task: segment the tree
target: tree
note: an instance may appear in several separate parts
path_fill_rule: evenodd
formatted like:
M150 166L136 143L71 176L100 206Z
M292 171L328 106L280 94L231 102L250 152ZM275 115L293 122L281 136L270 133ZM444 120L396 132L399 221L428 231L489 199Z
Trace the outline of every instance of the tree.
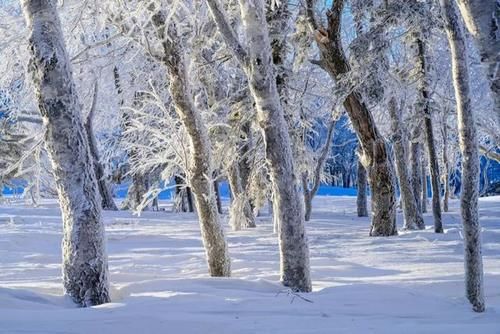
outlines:
M95 113L98 90L98 85L96 81L94 89L91 107L84 124L85 130L87 134L88 139L89 147L93 160L96 177L98 184L98 188L101 199L102 208L105 210L111 210L116 211L118 209L113 199L113 196L110 190L107 182L105 178L103 166L99 160L99 153L97 148L97 144L93 130L93 121Z
M386 142L376 126L373 116L364 102L360 93L357 89L352 89L346 94L343 104L359 139L363 154L361 160L368 173L372 198L372 223L370 231L370 236L389 236L397 234L396 223L395 196L395 186L393 169ZM314 32L316 43L319 49L321 59L317 62L335 81L340 82L342 77L350 73L350 65L344 53L340 34L341 30L341 19L344 6L344 0L333 1L331 7L327 12L328 24L326 28L319 26L315 17L315 0L307 0L307 14L310 26Z
M368 217L367 202L367 179L366 170L363 165L358 158L357 169L357 211L358 217Z
M194 194L199 218L203 242L205 247L210 275L215 276L230 276L231 270L227 245L220 220L212 177L213 173L210 144L207 131L203 123L200 115L194 107L187 78L182 43L180 39L174 22L168 22L164 11L157 11L152 18L152 22L156 28L158 36L161 42L164 54L163 61L169 76L169 91L175 110L187 132L190 142L191 156L187 173L188 180Z
M483 288L483 271L481 250L480 225L478 214L479 161L477 132L470 98L469 75L466 45L458 15L452 0L440 0L440 4L451 53L452 63L453 84L455 89L455 96L457 107L459 140L462 157L462 183L460 200L462 221L464 231L465 281L467 297L476 312L484 312L485 306Z
M421 133L419 123L412 125L409 158L411 162L411 183L413 188L413 192L417 208L421 213L425 212L423 208L427 203L422 203L423 197L422 193L423 187L423 183L426 182L425 177L425 173L423 176L423 171L425 171L422 166L422 146L420 140Z
M302 184L304 196L305 210L305 220L308 221L310 220L312 211L312 201L314 197L319 189L321 180L321 173L324 167L325 162L331 149L332 141L335 128L336 120L332 119L328 125L327 136L324 144L320 151L321 152L316 162L312 179L313 183L312 188L309 188L308 180L309 178L307 171L302 174Z
M45 144L51 161L63 219L63 281L65 292L80 306L91 306L109 302L108 272L105 246L104 227L101 217L101 208L93 162L81 117L81 108L72 75L70 62L66 49L55 2L50 0L22 0L21 4L28 24L29 35L30 65L29 70L31 74L40 112L46 126Z
M257 0L250 2L243 0L239 2L240 6L243 29L247 42L247 48L243 47L229 24L225 15L218 1L214 0L206 0L213 18L226 44L242 66L248 79L250 91L256 105L258 122L263 132L265 144L266 157L269 162L273 191L274 214L278 221L279 229L281 280L283 284L296 291L308 292L312 289L310 276L309 259L309 251L305 233L303 204L298 190L293 159L291 142L286 123L276 83L276 75L273 67L271 47L266 20L265 6L262 0Z
M407 153L406 149L407 145L406 135L401 117L401 111L394 97L389 100L388 110L391 120L392 139L396 158L396 164L402 203L404 216L404 229L425 229L425 224L422 215L417 206L412 187L411 180L407 167Z
M423 116L424 130L428 153L431 178L432 194L432 209L434 220L434 229L436 233L443 233L440 198L440 177L438 161L434 136L433 125L430 103L430 97L428 85L428 71L425 50L425 45L423 41L420 37L417 37L415 42L417 47L417 55L416 62L419 72L419 83L420 105L422 109Z
M500 65L500 3L496 0L457 0L458 5L466 26L468 30L474 38L475 43L480 53L481 62L486 71L494 101L494 111L496 114L497 122L500 122L500 76L498 73Z

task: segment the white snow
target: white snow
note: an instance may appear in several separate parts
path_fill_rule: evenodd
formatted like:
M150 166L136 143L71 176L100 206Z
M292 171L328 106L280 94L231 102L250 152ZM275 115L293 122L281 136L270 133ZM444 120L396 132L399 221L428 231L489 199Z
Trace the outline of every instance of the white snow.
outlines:
M369 238L369 218L356 217L355 197L317 197L314 202L313 217L307 225L311 254L311 264L314 293L300 295L310 302L288 293L279 285L279 262L277 239L268 216L258 217L256 229L231 232L225 217L225 225L232 259L233 279L208 278L198 222L193 214L175 214L168 212L146 212L137 217L128 212L104 212L106 227L113 303L91 308L77 308L62 295L60 246L62 225L56 202L46 200L40 208L25 207L21 201L0 206L0 333L225 333L474 333L500 333L500 196L480 199L480 220L483 227L483 247L487 311L482 314L474 313L464 296L463 247L457 200L451 202L451 212L443 214L445 233L441 235L432 233L432 214L425 214L428 229L424 231L400 232L399 237ZM399 212L398 221L401 227L402 218Z

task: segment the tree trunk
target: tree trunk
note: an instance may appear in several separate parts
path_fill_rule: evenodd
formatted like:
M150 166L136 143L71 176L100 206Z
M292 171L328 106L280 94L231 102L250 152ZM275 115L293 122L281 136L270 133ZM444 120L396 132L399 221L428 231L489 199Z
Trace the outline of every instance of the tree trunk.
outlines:
M228 179L232 196L232 202L229 211L229 223L233 230L237 231L243 228L251 228L256 227L255 220L252 209L248 200L247 194L242 186L242 183L240 175L240 170L238 162L236 162L228 169Z
M423 107L424 125L424 129L428 155L431 179L432 193L432 209L434 220L434 228L436 233L443 233L440 200L440 196L439 167L433 131L433 125L431 112L429 104L429 98L427 74L426 55L425 45L421 38L417 38L416 43L418 52L416 61L420 72L419 85L420 100Z
M460 149L462 156L462 178L461 201L461 212L464 232L465 260L465 275L466 295L476 312L484 312L485 306L483 288L483 271L481 250L480 225L478 214L479 159L477 132L470 99L469 76L466 42L461 29L458 16L451 0L440 0L443 16L445 20L445 26L451 51L453 80L457 105L458 131L459 135Z
M121 209L124 210L129 210L136 211L143 200L143 196L146 194L147 190L145 176L141 174L137 173L132 175L132 181L128 189L126 198L122 204Z
M221 200L219 184L218 180L214 179L213 183L213 187L214 189L218 213L221 214L223 213L222 206L222 200Z
M107 210L111 210L116 211L118 209L113 199L113 196L106 181L104 173L104 169L100 161L96 142L95 137L93 130L93 119L96 107L98 88L97 81L94 87L94 92L92 104L84 126L86 131L89 144L89 149L91 154L93 158L94 167L97 180L99 193L101 197L102 209Z
M362 160L363 164L367 170L370 184L372 205L372 223L370 231L370 236L389 236L397 234L396 224L395 193L394 175L391 160L383 137L376 126L373 116L362 99L361 94L354 89L345 99L344 106L359 140L363 155ZM335 0L328 14L328 25L327 29L322 28L317 25L315 18L309 15L309 22L315 32L315 37L321 56L320 65L334 80L339 81L339 77L350 71L350 65L347 61L341 42L341 18L345 0ZM314 0L307 0L308 13L314 13Z
M312 201L314 197L319 189L321 182L321 173L323 170L325 162L330 152L333 140L333 136L335 128L336 120L332 119L328 127L327 136L324 146L321 149L321 153L316 163L314 171L313 180L313 185L311 189L309 189L308 173L303 173L302 178L302 184L304 197L305 209L305 221L309 221L311 217L312 209Z
M186 196L188 207L188 211L190 212L194 212L194 207L192 195L191 187L186 187Z
M101 207L92 157L81 117L81 108L72 76L70 60L66 50L55 1L45 0L23 0L21 2L28 26L29 34L29 49L31 53L30 70L33 80L40 112L46 126L45 143L52 166L63 219L63 261L62 268L65 293L71 297L74 302L82 306L90 306L102 304L110 301L109 292L107 257L105 247L104 227L101 216Z
M500 77L499 73L500 63L500 3L496 0L457 0L458 5L465 22L468 30L473 37L480 54L481 62L486 71L490 83L490 87L494 101L494 110L497 117L496 121L500 123Z
M187 206L186 196L187 192L187 187L183 187L184 181L183 182L183 177L176 175L175 177L174 175L175 188L174 203L173 208L173 212L186 212L188 211Z
M450 170L448 158L448 133L447 114L445 114L443 122L442 134L443 140L443 147L442 156L444 168L443 175L444 185L443 208L443 212L449 212L450 184L450 180L449 172Z
M482 171L483 177L483 185L482 190L480 193L481 196L487 193L489 184L488 169L489 169L490 161L489 159L486 159L486 162L483 168L483 173Z
M357 180L357 211L358 217L368 217L367 202L367 175L366 170L360 161L358 159Z
M416 203L410 176L407 168L406 135L401 117L401 110L396 104L394 96L389 102L388 106L391 123L392 138L396 160L397 173L399 178L400 191L404 217L404 229L425 229L425 224L422 215L418 208Z
M266 157L269 161L273 192L274 215L279 222L280 270L282 283L295 291L308 292L312 289L310 276L309 259L309 252L305 230L303 205L298 189L294 167L291 143L276 83L276 76L273 68L271 48L266 20L264 3L260 0L255 0L251 2L240 0L240 4L243 27L247 43L247 49L243 48L228 23L217 0L207 0L212 15L226 43L243 67L247 76L250 90L256 104L258 123L263 132L266 152Z
M305 221L309 221L312 213L312 201L313 197L312 193L309 189L308 178L308 174L309 173L305 172L302 175L302 184L304 201L305 211L304 218L305 216Z
M239 160L239 165L241 181L241 185L246 192L249 186L251 170L251 165L249 157L249 153L252 145L252 139L251 126L250 122L245 122L241 127L241 131L245 136L246 141L241 145L240 150L240 156L243 158Z
M421 201L422 207L422 211L423 213L427 213L428 195L428 187L427 166L427 160L423 157L421 174L422 176L422 189L421 193L422 197Z
M412 140L410 144L410 150L409 159L411 166L411 181L413 190L413 194L417 208L419 212L423 213L422 206L422 191L423 187L422 176L421 151L421 145L419 141L420 133L419 126L415 125L412 132Z
M431 181L432 195L432 209L434 221L434 229L436 233L443 233L441 210L440 203L441 203L439 174L439 170L437 154L435 146L435 142L433 134L432 122L430 116L425 118L425 127L427 147L428 149Z
M165 56L163 60L169 75L169 91L175 110L188 134L191 158L188 164L187 177L195 197L201 230L201 234L207 257L210 276L231 276L230 261L226 240L219 216L216 197L214 191L214 185L210 178L213 174L210 142L207 131L199 113L194 108L189 85L187 81L182 45L173 22L168 22L169 26L165 28L166 20L165 13L159 12L152 16L153 23L157 29L158 35L161 40Z

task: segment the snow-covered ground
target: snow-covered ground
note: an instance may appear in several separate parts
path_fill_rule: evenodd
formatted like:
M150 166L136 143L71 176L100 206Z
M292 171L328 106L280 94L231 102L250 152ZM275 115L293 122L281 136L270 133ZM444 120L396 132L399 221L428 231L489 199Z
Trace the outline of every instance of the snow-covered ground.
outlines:
M463 245L457 202L452 203L452 212L444 214L445 235L433 234L431 214L426 215L427 230L418 232L402 232L395 238L368 238L369 219L356 217L354 197L318 197L315 201L313 219L307 226L311 252L311 262L314 293L297 296L287 293L278 283L279 262L276 237L273 233L269 217L260 217L257 229L227 233L232 259L233 279L208 278L196 217L192 214L175 214L168 212L145 212L139 218L127 212L105 212L113 303L86 309L76 308L62 296L60 265L61 218L55 202L45 202L41 208L26 207L20 202L0 206L0 333L219 333L455 333L500 333L500 197L485 198L480 200L487 308L484 314L473 313L463 294Z

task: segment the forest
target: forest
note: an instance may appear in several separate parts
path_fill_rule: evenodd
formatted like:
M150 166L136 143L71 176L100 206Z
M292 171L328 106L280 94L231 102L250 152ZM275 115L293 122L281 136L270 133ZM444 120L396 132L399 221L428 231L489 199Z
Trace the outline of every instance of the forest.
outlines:
M0 0L0 333L163 333L168 332L191 333L450 333L498 333L500 320L500 1L494 0L106 0Z

